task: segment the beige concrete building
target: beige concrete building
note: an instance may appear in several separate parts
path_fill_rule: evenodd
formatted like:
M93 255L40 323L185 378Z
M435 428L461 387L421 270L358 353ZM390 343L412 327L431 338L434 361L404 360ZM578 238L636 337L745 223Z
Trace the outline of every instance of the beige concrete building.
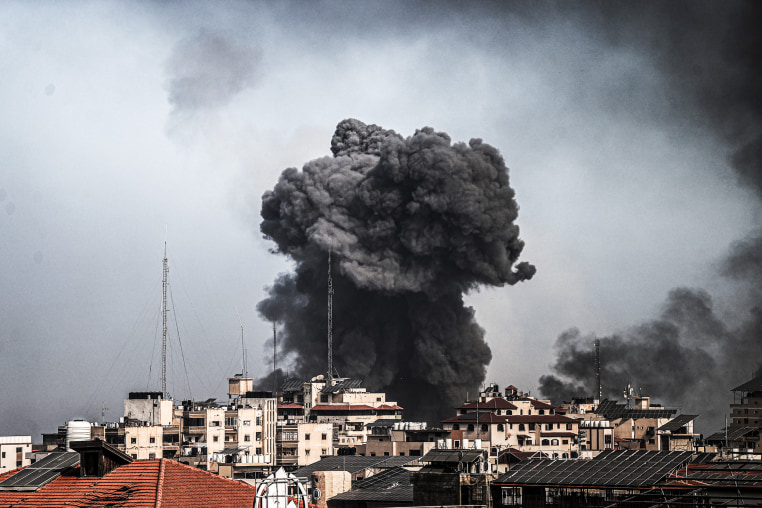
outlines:
M0 436L0 474L17 468L26 466L31 464L31 460L26 456L32 452L32 445L31 436Z

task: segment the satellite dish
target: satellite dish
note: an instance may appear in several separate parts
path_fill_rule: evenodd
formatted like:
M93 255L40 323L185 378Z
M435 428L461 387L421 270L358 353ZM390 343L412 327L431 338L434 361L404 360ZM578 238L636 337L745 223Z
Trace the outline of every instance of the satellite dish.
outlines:
M318 500L319 500L321 496L321 492L318 488L314 488L311 495L313 500L317 501Z

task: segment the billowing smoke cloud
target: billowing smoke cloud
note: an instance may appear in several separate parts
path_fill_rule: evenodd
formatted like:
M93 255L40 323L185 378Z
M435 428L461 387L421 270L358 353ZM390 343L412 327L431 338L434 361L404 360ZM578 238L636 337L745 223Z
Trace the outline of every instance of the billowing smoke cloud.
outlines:
M166 64L168 99L173 108L174 114L185 113L189 114L199 110L221 107L226 105L239 93L252 86L258 81L261 56L259 51L253 48L230 40L219 34L202 31L195 36L178 42Z
M351 119L340 122L331 142L332 156L309 161L301 171L294 168L284 170L276 187L263 195L261 231L276 243L278 252L290 256L296 263L295 272L281 275L257 308L266 319L278 322L282 328L281 352L292 360L296 375L305 378L327 371L327 271L329 250L333 268L334 364L340 375L364 379L370 389L385 390L406 409L406 418L438 421L482 383L491 353L471 308L464 306L463 294L482 285L500 286L530 279L536 268L518 259L523 247L516 221L518 210L504 161L496 149L478 139L452 144L448 135L425 127L406 139L392 131ZM267 390L271 382L265 379L262 386Z
M696 127L712 130L727 147L730 163L740 182L762 198L762 60L762 37L756 28L761 19L762 6L756 2L731 2L720 4L709 2L642 4L639 9L621 9L617 3L604 4L599 19L601 26L617 26L616 32L600 28L609 44L627 44L650 56L673 87L665 91L673 108L663 114L683 121L687 132ZM620 335L601 339L603 395L620 396L628 382L669 404L684 406L685 410L702 414L699 426L709 432L723 426L723 416L729 412L729 389L762 371L762 293L758 290L762 272L762 237L752 232L748 238L733 245L727 258L722 264L722 274L737 284L737 293L749 294L735 314L743 316L740 322L724 322L715 313L711 296L704 290L675 289L668 295L660 317L627 330ZM552 370L558 375L542 376L540 391L556 401L594 394L592 352L594 335L584 336L574 328L561 335L556 342L557 358Z

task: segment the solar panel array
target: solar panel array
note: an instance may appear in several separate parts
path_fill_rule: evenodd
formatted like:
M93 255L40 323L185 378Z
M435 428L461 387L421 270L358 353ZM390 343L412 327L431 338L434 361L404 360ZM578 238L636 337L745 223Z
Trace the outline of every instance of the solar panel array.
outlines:
M320 393L338 393L343 390L361 388L362 386L362 380L356 379L347 379L345 380L337 381L331 386L327 386L322 389Z
M700 415L687 415L679 415L670 421L661 426L658 430L663 431L667 431L674 432L678 430L699 416Z
M516 468L499 478L496 482L518 485L573 486L578 487L649 487L657 483L669 473L681 467L691 459L692 452L638 451L618 451L608 450L603 452L591 461L577 460L549 461L545 460L530 460L518 464Z
M730 428L713 434L707 438L707 442L730 441L735 441L753 432L758 432L759 429L751 427L737 427L735 428Z
M608 419L629 418L635 419L646 418L669 418L677 413L677 409L668 409L664 408L638 409L627 408L625 404L620 404L614 401L603 400L595 410L596 414L602 415Z
M79 463L80 458L80 454L76 452L54 452L22 470L18 473L0 483L0 490L36 490L51 481L63 472Z

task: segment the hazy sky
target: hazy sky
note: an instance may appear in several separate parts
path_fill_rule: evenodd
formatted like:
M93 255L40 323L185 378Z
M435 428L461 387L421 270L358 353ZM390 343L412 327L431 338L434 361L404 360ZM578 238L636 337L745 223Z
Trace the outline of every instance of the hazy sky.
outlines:
M731 245L757 229L761 217L758 198L740 183L728 160L734 148L670 66L671 59L697 61L707 51L707 74L721 67L711 44L719 38L708 23L713 4L610 3L604 12L591 3L502 2L469 4L430 2L9 2L0 6L0 435L52 432L72 417L100 421L103 404L109 421L119 418L128 391L160 390L162 257L166 238L174 312L170 317L168 389L176 399L225 398L227 377L241 371L241 318L252 377L266 376L271 369L271 325L259 318L255 307L279 273L290 270L290 262L269 252L274 246L259 233L261 197L287 168L329 154L331 137L338 122L351 117L409 136L424 125L449 134L455 142L479 138L501 150L520 209L517 222L526 245L520 258L538 267L534 279L506 288L485 288L468 296L493 354L485 381L534 391L555 360L553 346L559 334L573 327L603 337L654 318L672 287L702 288L713 296L716 311L729 321L736 317L735 289L716 273ZM752 376L744 371L729 374L725 391ZM666 32L684 23L685 33Z

